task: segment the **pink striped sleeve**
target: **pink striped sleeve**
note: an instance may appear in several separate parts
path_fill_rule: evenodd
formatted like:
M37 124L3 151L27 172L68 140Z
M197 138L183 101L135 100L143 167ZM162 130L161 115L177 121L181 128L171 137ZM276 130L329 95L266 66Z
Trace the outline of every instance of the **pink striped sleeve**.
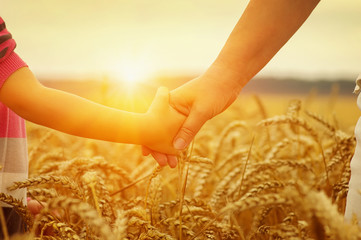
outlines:
M25 138L26 136L26 132L24 119L21 118L17 115L10 109L0 102L0 138Z
M25 62L14 52L15 46L16 48L16 43L11 34L7 31L5 23L1 17L0 18L0 89L4 83L9 76L18 69L22 67L27 66Z

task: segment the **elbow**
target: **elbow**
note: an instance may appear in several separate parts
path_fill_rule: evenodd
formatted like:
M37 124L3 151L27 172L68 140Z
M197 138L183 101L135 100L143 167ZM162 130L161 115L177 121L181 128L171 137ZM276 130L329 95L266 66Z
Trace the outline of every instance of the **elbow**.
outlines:
M45 87L41 85L37 86L28 90L30 92L24 96L20 96L16 97L10 107L14 112L23 118L30 121L35 122L33 117L37 116L40 109L42 105L41 103L47 101L41 97Z
M0 91L0 101L3 103L18 115L28 120L35 108L39 105L39 101L43 92L45 88L42 84L40 84L36 78L28 68L24 67L19 69L12 74L6 81L2 87Z

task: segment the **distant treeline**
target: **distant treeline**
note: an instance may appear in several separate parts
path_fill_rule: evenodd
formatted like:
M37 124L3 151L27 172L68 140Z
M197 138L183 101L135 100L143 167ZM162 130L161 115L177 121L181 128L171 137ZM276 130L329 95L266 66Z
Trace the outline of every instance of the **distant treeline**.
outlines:
M262 93L285 94L307 94L311 92L315 92L318 94L330 94L331 92L340 94L341 95L352 95L353 90L355 85L355 81L345 80L335 80L337 81L323 80L312 81L297 79L290 79L292 78L285 79L263 78L256 78L249 82L244 88L241 92L250 93Z
M241 93L262 94L308 94L312 92L318 94L323 95L332 93L342 95L352 95L353 90L355 85L354 81L344 79L336 80L319 80L313 81L300 79L284 78L286 79L278 78L256 78L247 83ZM44 85L82 95L91 92L95 92L104 91L104 87L108 87L107 84L111 84L115 79L110 78L108 79L97 79L81 80L83 81L69 79L57 80L41 79ZM193 79L196 76L165 76L140 83L136 86L139 90L146 91L151 90L155 92L157 87L161 86L165 86L172 90ZM122 84L120 81L118 84Z

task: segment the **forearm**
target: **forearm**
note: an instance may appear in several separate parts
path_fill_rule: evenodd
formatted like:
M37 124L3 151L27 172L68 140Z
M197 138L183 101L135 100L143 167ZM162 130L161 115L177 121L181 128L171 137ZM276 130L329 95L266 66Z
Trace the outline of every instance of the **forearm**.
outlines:
M116 142L141 144L140 127L143 122L144 114L128 112L108 107L92 102L88 100L69 93L43 87L38 95L45 99L34 99L31 109L26 109L24 118L35 123L77 136Z
M29 69L23 68L15 72L5 83L0 93L0 100L9 106L12 110L25 119L35 123L77 136L117 142L142 144L142 140L140 133L143 129L145 114L132 113L104 106L72 94L44 87L38 82Z
M205 74L219 75L224 79L235 84L241 88L268 63L279 50L292 36L309 16L320 0L251 0L243 14L230 35L226 43L215 61Z

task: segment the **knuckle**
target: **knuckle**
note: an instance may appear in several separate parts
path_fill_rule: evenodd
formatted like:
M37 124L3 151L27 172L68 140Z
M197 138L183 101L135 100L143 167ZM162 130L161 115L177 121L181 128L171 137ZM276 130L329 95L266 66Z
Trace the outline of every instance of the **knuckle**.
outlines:
M160 166L165 166L167 163L167 158L165 156L159 155L157 156L153 156L156 161L157 161Z
M196 134L194 130L193 130L188 127L184 126L181 128L181 132L184 133L182 134L189 138L193 138L195 135Z
M195 116L196 115L198 119L204 120L208 120L209 119L211 114L210 115L210 111L204 108L194 108L193 112Z
M181 105L176 103L170 102L170 106L176 111L184 116L188 116L189 114L189 107Z

